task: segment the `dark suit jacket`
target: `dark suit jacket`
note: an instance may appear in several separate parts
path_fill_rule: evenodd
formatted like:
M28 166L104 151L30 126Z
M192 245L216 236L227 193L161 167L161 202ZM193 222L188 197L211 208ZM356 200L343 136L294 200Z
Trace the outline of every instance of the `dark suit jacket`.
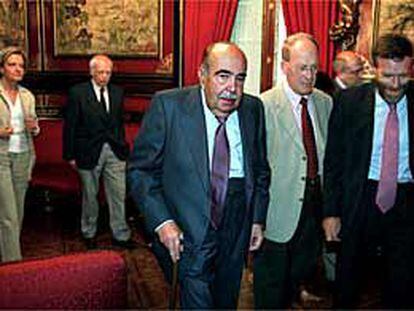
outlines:
M198 247L203 241L210 222L210 176L205 122L199 87L170 90L155 94L151 107L146 114L139 134L135 141L129 165L129 178L132 196L143 213L149 230L153 233L155 228L168 219L173 219L184 232L184 243ZM245 94L238 110L244 156L245 184L247 203L246 219L264 224L268 201L269 168L266 156L266 145L263 106L259 99Z
M110 101L110 109L109 114L99 102L93 89L92 82L88 81L74 86L69 92L67 104L64 113L63 142L63 156L65 160L75 160L78 167L82 169L93 169L97 164L102 147L105 142L108 142L116 156L121 160L126 160L129 149L125 139L125 132L123 124L123 90L116 86L109 84L108 90Z
M330 119L327 145L324 168L324 197L325 201L324 210L325 216L342 216L342 224L345 230L351 229L359 215L358 207L361 203L365 184L367 180L371 157L374 126L375 84L364 84L363 85L340 92L334 99L335 104ZM414 173L414 86L411 82L406 91L408 107L410 166L411 172Z

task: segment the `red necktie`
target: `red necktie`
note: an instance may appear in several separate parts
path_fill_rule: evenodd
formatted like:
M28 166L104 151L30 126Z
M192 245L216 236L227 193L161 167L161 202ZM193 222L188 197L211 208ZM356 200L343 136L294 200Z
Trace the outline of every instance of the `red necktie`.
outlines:
M307 163L307 178L313 179L317 177L318 171L318 162L316 146L313 128L311 119L308 111L307 104L307 100L305 97L301 97L300 104L302 105L301 118L303 142L308 160Z
M215 135L214 147L212 159L211 186L212 195L211 214L212 225L217 229L219 227L224 207L227 190L229 174L230 162L229 145L225 125L226 117L217 117L220 124L217 128Z
M396 110L396 104L389 104L389 110L386 121L384 132L382 156L382 160L380 179L378 186L376 198L376 204L383 214L384 213L391 209L395 202L397 188L398 168L399 135L399 125L398 116Z

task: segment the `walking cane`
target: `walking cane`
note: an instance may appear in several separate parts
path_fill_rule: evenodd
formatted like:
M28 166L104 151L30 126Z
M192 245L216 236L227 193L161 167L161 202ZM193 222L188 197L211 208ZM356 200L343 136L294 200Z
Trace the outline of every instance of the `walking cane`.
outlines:
M178 285L178 263L176 260L174 263L173 261L172 272L172 281L170 290L169 301L169 310L175 310L176 308L177 293Z

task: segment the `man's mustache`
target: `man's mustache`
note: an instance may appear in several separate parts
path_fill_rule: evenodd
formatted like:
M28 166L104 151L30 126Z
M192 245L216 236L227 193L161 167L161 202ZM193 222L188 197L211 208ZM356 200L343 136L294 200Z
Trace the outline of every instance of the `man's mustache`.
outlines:
M237 95L237 94L230 92L224 92L220 94L219 94L218 98L220 99L231 100L236 100L238 98Z

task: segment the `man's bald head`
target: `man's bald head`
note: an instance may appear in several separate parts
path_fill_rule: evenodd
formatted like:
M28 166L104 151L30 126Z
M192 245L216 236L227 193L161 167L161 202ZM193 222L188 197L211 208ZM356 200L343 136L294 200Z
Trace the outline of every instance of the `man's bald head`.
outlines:
M342 51L337 54L334 63L334 69L336 76L347 86L345 87L350 87L361 83L362 79L363 67L363 63L361 58L358 54L353 51Z

